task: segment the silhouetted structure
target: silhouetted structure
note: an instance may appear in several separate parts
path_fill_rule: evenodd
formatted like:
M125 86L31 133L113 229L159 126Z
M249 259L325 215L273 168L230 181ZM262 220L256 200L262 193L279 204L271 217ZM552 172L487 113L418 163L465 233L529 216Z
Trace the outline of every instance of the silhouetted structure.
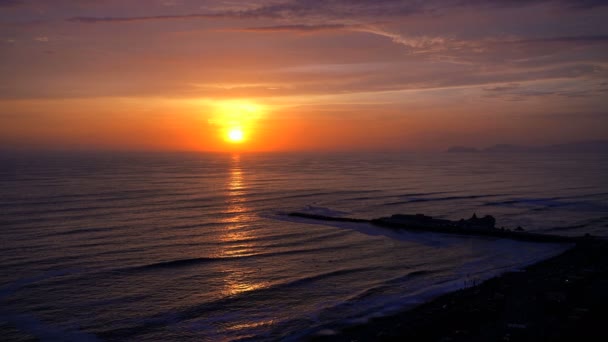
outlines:
M475 214L467 220L463 219L456 221L435 218L421 214L410 215L406 214L396 214L389 217L378 218L370 220L344 217L336 217L305 213L294 212L288 215L291 216L317 220L330 221L364 223L369 223L379 226L394 229L435 232L451 234L494 237L536 242L575 242L581 239L588 239L592 237L571 237L555 235L532 233L526 232L520 227L514 231L495 228L496 220L493 216L487 215L480 218Z

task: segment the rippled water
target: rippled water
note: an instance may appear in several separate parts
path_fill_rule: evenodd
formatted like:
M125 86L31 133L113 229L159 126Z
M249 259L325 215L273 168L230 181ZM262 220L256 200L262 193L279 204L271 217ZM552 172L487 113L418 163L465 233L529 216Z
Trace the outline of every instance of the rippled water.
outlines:
M297 210L369 218L398 213L421 213L453 219L470 216L473 212L496 215L499 226L568 235L608 235L608 159L606 155L476 154L241 154L49 154L45 155L5 155L0 158L0 334L10 340L38 338L68 340L169 340L298 339L323 329L332 329L414 305L445 291L457 289L560 252L564 246L420 233L398 233L362 224L323 225L285 217L286 212Z

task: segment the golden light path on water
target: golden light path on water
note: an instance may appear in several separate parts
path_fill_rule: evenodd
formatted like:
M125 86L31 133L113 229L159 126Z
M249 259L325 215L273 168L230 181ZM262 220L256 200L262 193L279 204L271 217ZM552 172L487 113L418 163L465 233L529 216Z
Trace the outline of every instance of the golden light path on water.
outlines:
M221 256L226 258L247 256L257 254L259 250L256 245L252 242L253 238L251 231L247 225L251 220L250 208L246 207L245 200L246 190L244 174L241 164L241 159L239 154L234 154L231 158L227 188L228 196L226 212L230 214L223 222L230 223L223 233L220 237L223 248ZM259 270L256 268L251 268L239 263L228 263L224 271L224 282L225 284L223 292L227 295L234 295L262 288L267 286L267 284L251 280Z

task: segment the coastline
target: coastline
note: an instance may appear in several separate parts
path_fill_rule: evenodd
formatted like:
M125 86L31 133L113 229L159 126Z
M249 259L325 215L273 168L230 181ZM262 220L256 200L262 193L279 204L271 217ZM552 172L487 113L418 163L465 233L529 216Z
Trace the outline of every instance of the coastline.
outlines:
M395 340L432 341L561 341L583 338L587 341L605 339L604 322L608 312L608 241L590 239L586 241L579 241L575 246L560 254L527 267L520 272L509 272L486 281L476 286L445 294L411 309L388 316L373 319L366 323L346 328L338 332L322 331L309 339L317 341L362 341Z

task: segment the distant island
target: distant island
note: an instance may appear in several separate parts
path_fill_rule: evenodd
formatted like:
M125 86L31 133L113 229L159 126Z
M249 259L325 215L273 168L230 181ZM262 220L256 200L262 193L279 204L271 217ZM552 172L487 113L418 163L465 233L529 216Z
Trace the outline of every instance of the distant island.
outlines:
M578 142L559 144L539 146L529 146L505 144L497 144L486 148L480 149L474 147L462 146L453 146L446 150L446 152L451 153L523 153L537 152L546 153L579 153L583 152L608 153L608 140L597 140L595 141L588 141Z
M473 153L480 152L477 148L462 146L453 146L448 149L447 152L452 153Z

